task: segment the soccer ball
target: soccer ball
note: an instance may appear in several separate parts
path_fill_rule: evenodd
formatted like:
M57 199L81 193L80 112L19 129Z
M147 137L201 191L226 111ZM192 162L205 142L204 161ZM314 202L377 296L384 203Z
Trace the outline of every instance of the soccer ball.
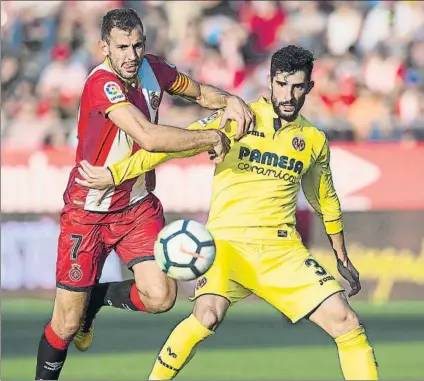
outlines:
M155 258L160 267L168 276L177 280L189 281L197 278L204 274L211 266L215 258L216 251L215 244L213 237L207 228L202 224L193 220L177 220L164 227L159 234L154 247Z

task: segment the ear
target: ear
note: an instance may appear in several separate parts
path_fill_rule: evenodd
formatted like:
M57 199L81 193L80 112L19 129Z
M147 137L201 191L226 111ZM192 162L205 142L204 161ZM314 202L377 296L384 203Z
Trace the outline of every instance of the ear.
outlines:
M315 84L314 81L310 81L308 87L307 92L305 93L309 94L309 93L313 88Z
M269 74L267 76L268 85L270 90L272 90L272 80Z
M109 55L109 46L107 42L102 40L100 40L99 43L100 48L102 53L105 57Z

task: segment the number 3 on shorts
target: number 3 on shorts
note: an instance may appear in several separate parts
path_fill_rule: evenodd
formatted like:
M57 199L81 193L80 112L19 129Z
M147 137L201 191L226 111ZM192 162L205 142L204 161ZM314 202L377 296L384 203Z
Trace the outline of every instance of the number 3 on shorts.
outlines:
M313 266L313 267L318 270L314 273L319 276L323 276L327 274L326 270L322 267L319 264L316 260L312 258L309 258L305 260L305 265L308 267Z
M83 236L78 234L71 234L70 237L70 239L74 241L71 251L70 256L72 261L76 261L78 257L78 252L82 242Z

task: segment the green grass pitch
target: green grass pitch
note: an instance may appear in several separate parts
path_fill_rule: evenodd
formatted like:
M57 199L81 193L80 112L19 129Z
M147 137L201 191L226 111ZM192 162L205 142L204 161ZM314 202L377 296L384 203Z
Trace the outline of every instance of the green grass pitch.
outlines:
M277 311L260 301L245 301L231 309L226 320L215 336L202 344L194 358L176 378L182 380L300 380L309 379L322 380L326 379L343 380L339 366L336 348L332 340L307 320L295 325L288 323ZM167 314L152 316L145 314L104 308L97 321L95 343L87 353L79 353L72 345L61 378L67 380L124 380L147 379L158 350L173 327L191 311L192 304L178 301L177 306ZM404 302L378 306L360 303L353 304L367 327L370 339L376 351L381 379L424 380L424 303L408 303ZM34 379L35 360L39 336L51 310L51 302L32 300L2 301L2 353L1 380L24 379Z

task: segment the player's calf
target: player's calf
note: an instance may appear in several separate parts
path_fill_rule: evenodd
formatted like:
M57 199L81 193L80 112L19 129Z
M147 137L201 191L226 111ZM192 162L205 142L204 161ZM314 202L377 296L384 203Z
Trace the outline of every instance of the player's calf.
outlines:
M208 337L212 335L224 318L229 305L228 300L218 295L202 295L196 300L193 314L178 324L169 337L162 348L159 354L148 380L169 380L174 378L178 373L191 359L194 355L196 346Z
M373 349L370 345L366 335L365 328L361 325L358 317L348 304L343 294L340 292L331 296L327 299L310 315L309 319L325 330L328 334L334 338L338 348L340 362L344 377L348 380L374 380L378 379L377 365Z
M37 358L36 379L43 380L54 380L58 379L64 363L66 359L68 347L79 327L83 316L88 296L87 292L74 292L62 289L57 289L53 313L51 320L46 326L40 340Z
M104 306L109 306L120 309L153 313L158 313L165 312L172 308L175 302L177 291L176 281L163 274L154 261L146 261L134 265L133 268L135 279L118 282L99 283L94 286L91 293L90 300L86 315L86 322L93 320L98 311Z
M90 300L83 322L74 340L75 345L79 351L86 351L91 347L94 337L94 321L99 310L104 306L110 306L116 308L134 311L141 311L156 314L166 312L172 308L176 300L177 288L175 280L169 278L162 272L154 261L144 261L133 266L135 279L118 282L101 283L95 284L91 291Z

